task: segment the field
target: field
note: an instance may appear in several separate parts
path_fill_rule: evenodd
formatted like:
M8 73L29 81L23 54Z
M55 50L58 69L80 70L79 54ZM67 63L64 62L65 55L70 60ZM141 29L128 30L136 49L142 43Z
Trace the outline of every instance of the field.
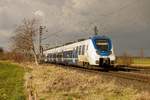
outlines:
M70 70L70 68L64 68L60 66L52 65L44 65L36 66L33 64L28 64L21 65L28 68L32 68L32 70L28 71L18 65L9 63L10 62L0 62L0 100L26 100L27 97L32 98L32 97L37 99L38 100L149 100L150 98L150 92L145 90L140 90L140 91L132 87L132 83L131 85L124 86L116 84L117 82L114 77L107 80L105 78L103 75L92 74L92 73L74 70Z
M79 71L75 70L72 70L60 67L53 65L44 65L34 69L31 73L33 78L32 82L32 88L33 92L37 94L37 98L41 100L149 100L150 98L150 93L146 91L140 91L140 92L133 88L132 89L132 85L127 85L126 87L117 85L115 79L110 79L110 81L106 81L103 76L86 72Z
M23 76L24 78L24 73L25 73L23 68L13 64L11 64L8 62L0 62L0 100L25 100L24 87L24 81Z
M122 65L129 65L133 66L142 67L150 68L150 58L146 58L132 57L118 57L117 60L117 64Z
M134 62L132 63L137 64L150 64L150 58L134 58Z

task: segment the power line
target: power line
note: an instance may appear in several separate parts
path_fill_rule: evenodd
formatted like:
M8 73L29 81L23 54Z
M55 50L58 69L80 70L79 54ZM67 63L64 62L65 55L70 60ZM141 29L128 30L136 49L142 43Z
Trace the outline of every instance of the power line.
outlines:
M125 5L121 7L116 11L111 12L103 15L99 15L105 17L107 16L110 16L116 14L125 9L129 7L131 6L129 5L131 5L138 1L139 0L133 0L135 1L131 2L130 3Z
M119 13L123 10L129 7L132 7L129 5L132 5L139 0L135 0L121 7L115 11L110 12L106 14L100 15L100 17L105 17L112 16ZM89 24L84 30L90 29L88 28L93 25L96 26L94 24L96 21L97 23L99 19L95 19L95 20L89 22Z
M56 34L64 31L62 30L58 30L60 31L57 31L48 35L44 38L41 39L44 40L45 40L54 35L58 35Z

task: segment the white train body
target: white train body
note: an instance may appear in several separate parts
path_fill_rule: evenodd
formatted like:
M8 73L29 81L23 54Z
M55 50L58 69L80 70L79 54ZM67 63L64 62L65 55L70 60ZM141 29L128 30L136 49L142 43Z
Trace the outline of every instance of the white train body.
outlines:
M104 36L94 36L94 37L78 42L73 43L66 45L58 47L44 51L44 53L43 53L45 57L44 60L45 62L54 63L58 63L68 65L76 65L83 66L87 65L102 66L105 64L109 65L113 65L115 61L116 58L114 53L113 46L111 41L108 37Z

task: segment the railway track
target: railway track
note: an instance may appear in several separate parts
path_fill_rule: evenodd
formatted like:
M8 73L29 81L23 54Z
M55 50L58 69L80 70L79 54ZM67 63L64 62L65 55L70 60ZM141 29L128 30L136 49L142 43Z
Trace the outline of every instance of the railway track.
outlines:
M133 68L128 69L126 68L124 69L120 68L122 69L118 69L107 71L105 73L105 70L95 69L91 69L80 67L66 66L59 65L57 66L61 67L71 70L75 70L82 71L86 72L93 73L101 75L105 75L113 77L121 78L129 80L133 80L146 83L150 84L150 74L144 74L144 72L146 70L136 69L138 68L131 69ZM141 73L142 71L143 73Z
M126 79L140 81L140 82L149 83L150 85L150 75L138 73L136 72L137 73L133 72L115 72L109 71L111 72L107 73L107 75L111 75L117 77Z

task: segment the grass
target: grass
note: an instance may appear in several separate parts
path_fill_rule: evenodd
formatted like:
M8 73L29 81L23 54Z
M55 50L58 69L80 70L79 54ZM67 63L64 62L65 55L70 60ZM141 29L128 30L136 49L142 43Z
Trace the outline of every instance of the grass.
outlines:
M150 64L150 59L146 58L134 58L133 61L134 64Z
M25 72L23 68L18 66L19 65L12 64L8 62L2 62L1 60L0 65L0 100L25 100L24 87L24 74Z
M93 75L88 73L84 73L73 70L65 69L52 65L50 66L42 66L37 68L32 71L33 81L32 80L32 85L40 100L142 100L149 100L150 98L150 93L146 92L141 93L137 93L137 91L131 87L130 86L126 87L119 87L116 85L115 84L115 80L109 81L111 82L107 82L99 75Z
M130 57L132 58L128 57L130 58L124 58L126 59L118 57L117 62L117 64L122 65L128 65L140 67L150 68L150 58L140 58L136 57L138 58Z

